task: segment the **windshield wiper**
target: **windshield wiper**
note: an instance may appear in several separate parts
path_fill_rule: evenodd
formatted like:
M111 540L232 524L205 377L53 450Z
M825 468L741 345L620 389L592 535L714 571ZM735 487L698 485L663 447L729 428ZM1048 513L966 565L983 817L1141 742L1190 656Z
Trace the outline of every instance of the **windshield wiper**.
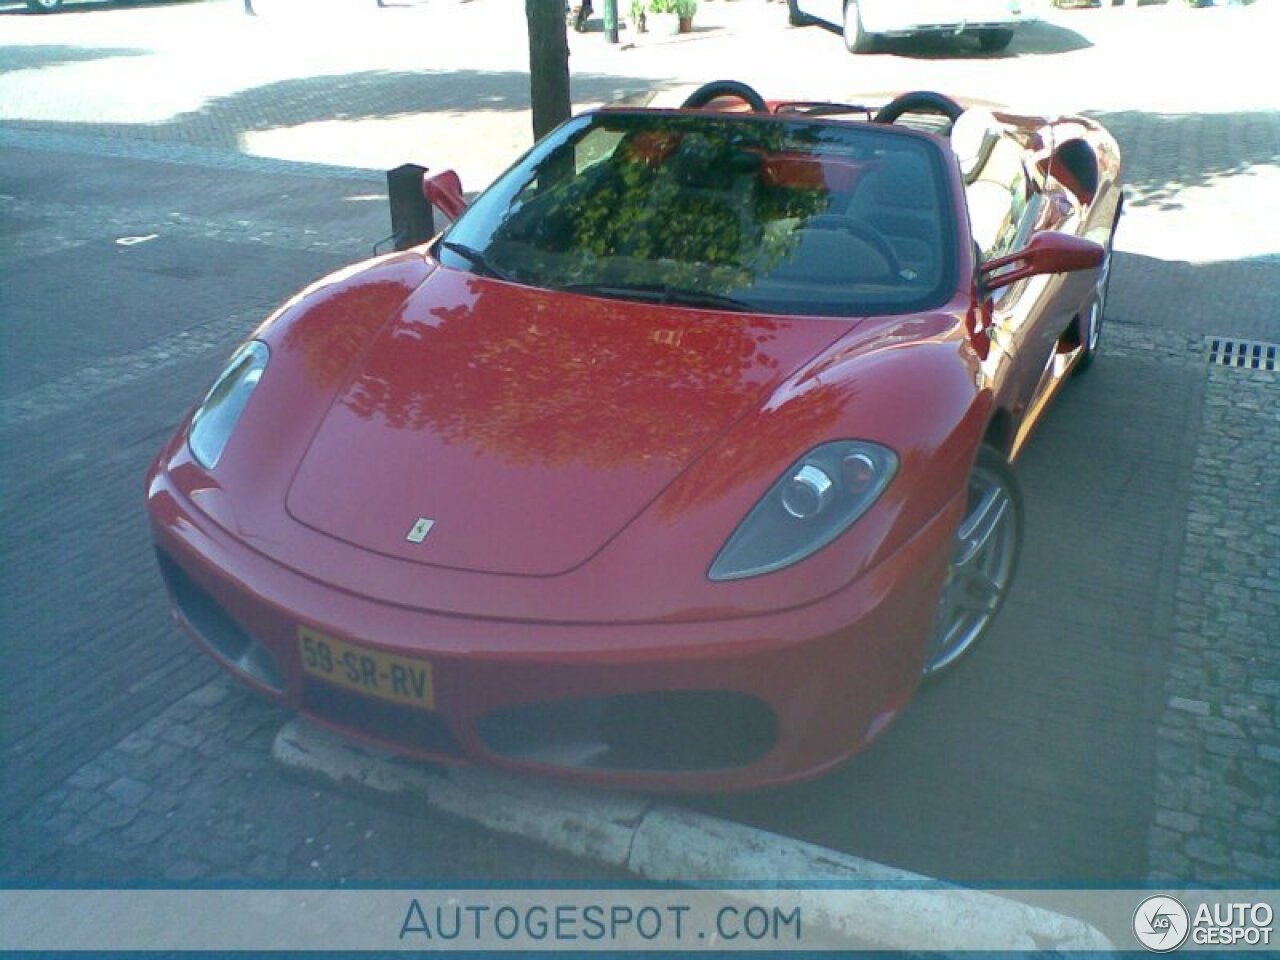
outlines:
M738 311L752 310L751 304L739 299L711 292L676 288L659 284L606 284L582 282L563 285L558 290L655 303Z
M464 244L448 240L442 240L438 246L458 255L487 275L508 282L518 282L515 276L508 271L497 265L483 252Z

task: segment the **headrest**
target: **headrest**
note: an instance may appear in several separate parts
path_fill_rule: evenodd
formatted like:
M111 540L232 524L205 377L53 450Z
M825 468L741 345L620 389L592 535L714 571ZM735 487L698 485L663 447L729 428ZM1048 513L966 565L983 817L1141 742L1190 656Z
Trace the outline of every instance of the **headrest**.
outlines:
M980 107L969 107L953 124L949 137L953 151L958 159L963 178L967 184L972 181L999 137L1002 125L990 110Z

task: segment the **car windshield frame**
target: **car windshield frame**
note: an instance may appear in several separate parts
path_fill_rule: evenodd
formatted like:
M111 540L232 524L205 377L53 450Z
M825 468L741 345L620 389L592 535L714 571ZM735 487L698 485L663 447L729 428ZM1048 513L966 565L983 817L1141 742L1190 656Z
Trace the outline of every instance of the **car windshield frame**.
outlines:
M962 245L946 144L926 133L889 125L775 114L608 108L581 114L549 133L479 196L437 242L432 253L446 266L536 288L671 306L797 316L867 316L920 312L941 307L955 294Z

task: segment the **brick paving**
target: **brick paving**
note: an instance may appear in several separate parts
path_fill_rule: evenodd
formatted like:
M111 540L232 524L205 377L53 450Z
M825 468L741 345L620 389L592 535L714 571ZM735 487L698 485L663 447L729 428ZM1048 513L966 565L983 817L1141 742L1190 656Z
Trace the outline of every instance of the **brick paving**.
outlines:
M412 816L392 802L287 778L271 761L271 742L287 716L219 676L192 691L75 770L66 779L34 800L4 830L4 882L28 884L163 883L174 884L269 883L336 886L367 884L395 885L478 882L516 885L544 883L605 883L621 879L620 874L506 838L498 838L450 818Z
M22 773L0 778L0 814L8 814L106 745L120 726L135 723L213 675L193 649L179 644L165 615L141 502L141 480L147 464L189 402L193 383L206 382L233 342L250 330L280 296L278 285L286 275L297 285L361 253L247 245L165 226L158 205L173 209L174 196L158 168L114 163L107 174L91 172L85 159L11 150L5 154L4 192L23 199L0 202L23 211L19 243L5 247L5 284L0 287L0 343L6 363L0 389L0 421L6 449L23 455L1 457L0 549L5 559L0 618L6 663L17 665L1 718L5 763ZM150 189L150 200L122 205L91 200L118 189L109 182L132 171ZM160 233L146 245L119 247L119 235ZM214 178L202 177L202 195L219 194ZM68 265L74 265L75 283L68 283ZM74 192L62 187L74 177Z
M1158 629L1163 702L1156 719L1153 798L1147 840L1147 880L1153 884L1242 886L1273 883L1280 874L1280 555L1280 372L1230 369L1208 364L1206 336L1178 333L1189 325L1185 314L1170 316L1169 329L1137 330L1114 324L1108 329L1107 353L1142 358L1189 373L1197 381L1198 413L1186 429L1187 488L1178 540L1180 555L1169 611ZM1239 300L1277 293L1273 282L1259 289L1222 284L1235 309L1215 321L1215 331L1237 337L1280 336L1275 315L1239 309Z
M1164 710L1159 718L1154 821L1149 834L1150 879L1154 882L1201 882L1229 885L1245 880L1274 883L1280 871L1280 597L1280 373L1209 367L1186 516L1186 536L1179 577Z

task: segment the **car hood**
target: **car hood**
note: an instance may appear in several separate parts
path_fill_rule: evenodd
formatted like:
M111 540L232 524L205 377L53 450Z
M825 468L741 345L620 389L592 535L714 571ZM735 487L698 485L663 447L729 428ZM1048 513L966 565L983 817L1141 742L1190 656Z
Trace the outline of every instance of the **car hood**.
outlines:
M773 317L632 303L528 288L442 268L437 268L369 342L360 361L348 370L300 463L287 494L287 508L297 522L365 549L429 565L515 575L548 576L570 571L601 549L737 420L766 403L774 387L852 327L854 320Z

